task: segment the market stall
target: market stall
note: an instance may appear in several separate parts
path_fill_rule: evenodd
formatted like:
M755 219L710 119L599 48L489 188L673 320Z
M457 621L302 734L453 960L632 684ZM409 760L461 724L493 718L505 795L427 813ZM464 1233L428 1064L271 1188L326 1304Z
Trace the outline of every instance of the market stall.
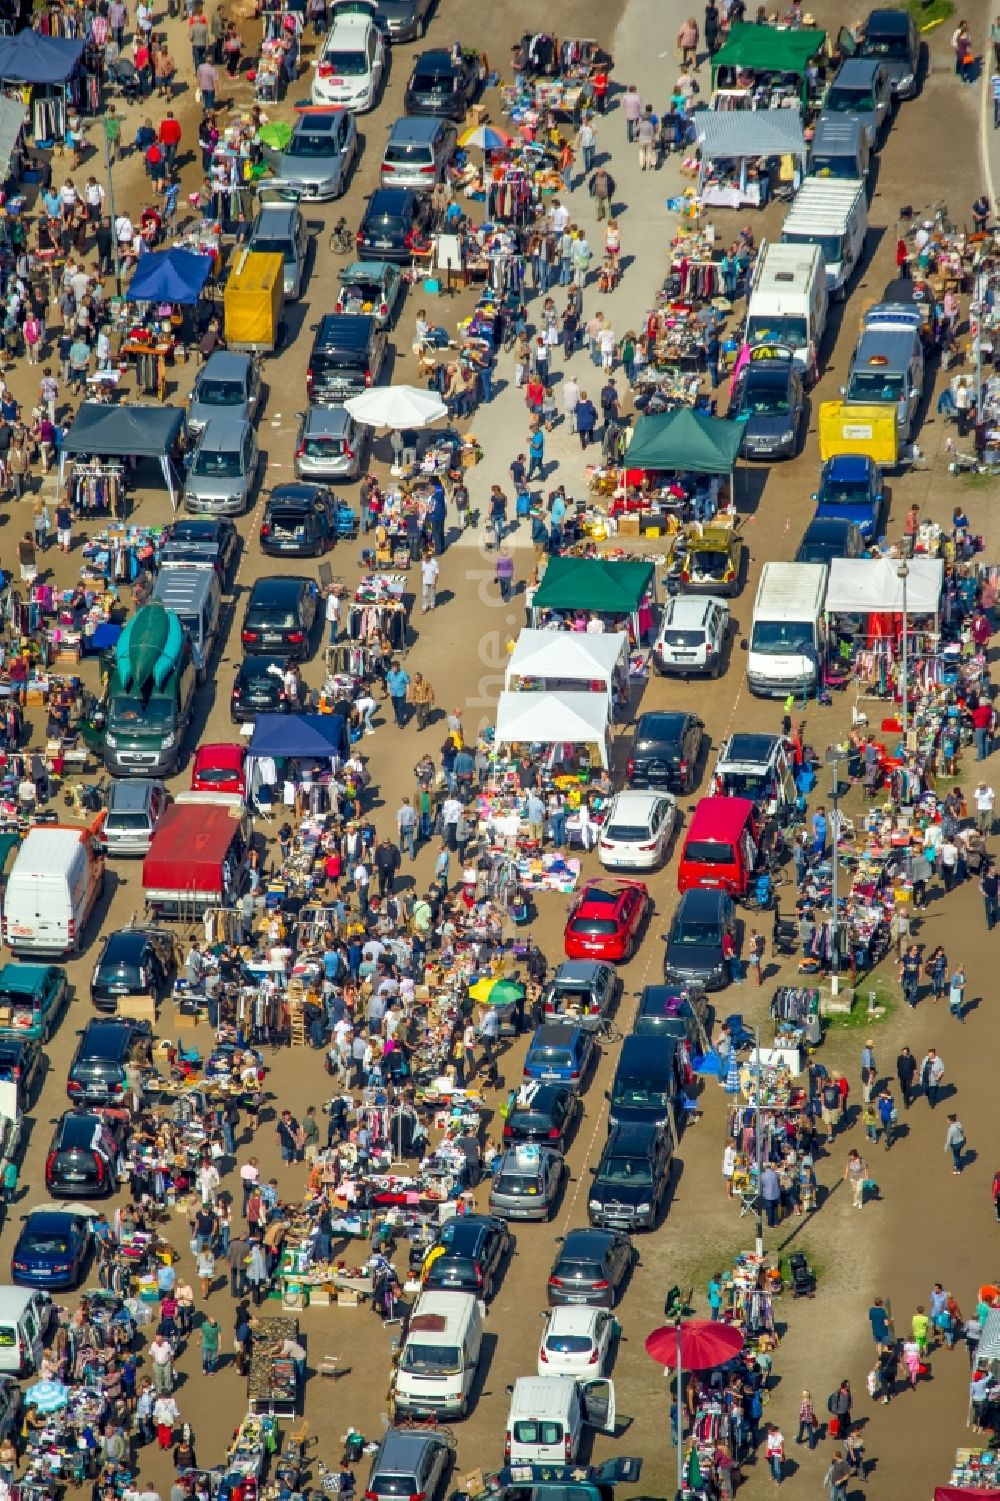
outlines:
M246 777L249 796L258 803L284 802L296 807L297 788L307 789L307 800L311 805L313 788L321 788L325 796L317 800L316 814L338 809L337 774L341 761L350 753L348 731L343 719L334 715L298 714L261 714L255 719L247 756Z
M627 628L632 645L641 645L653 631L656 599L656 577L653 563L646 561L613 561L597 558L553 557L548 563L541 583L533 599L531 611L531 626L580 631Z
M525 629L520 632L505 672L505 688L514 691L573 692L582 690L609 695L612 701L628 698L628 638L625 632L606 634L571 634Z
M770 161L775 158L792 158L795 183L804 174L807 150L801 119L795 109L779 107L748 112L702 111L695 116L700 160L697 193L703 207L719 206L737 209L747 206L764 207L770 196Z
M22 30L17 36L0 36L0 90L8 95L15 91L30 110L30 132L39 147L65 142L72 112L85 109L95 114L100 112L100 85L97 77L86 72L83 66L85 47L83 39L44 36L32 30Z
M902 642L904 627L906 636L908 693L915 701L922 684L929 684L942 673L940 616L945 564L938 558L914 557L907 561L905 578L900 578L900 561L890 558L834 559L830 566L825 606L830 671L851 674L859 697L893 698L901 696Z
M590 765L593 757L602 768L609 765L610 696L605 692L513 692L505 690L500 694L497 708L496 747L541 745L550 748L546 765L576 764L582 751Z
M711 59L714 111L725 112L730 110L761 112L787 104L810 104L809 64L823 55L826 33L814 28L793 29L739 22L730 26L725 42Z
M613 514L619 514L619 531L623 530L623 519L637 515L640 527L689 519L711 523L719 510L733 509L734 473L742 435L737 424L701 413L684 409L639 419L625 454L619 484L611 509Z
M81 491L89 496L99 495L102 505L116 515L124 515L127 493L135 477L137 461L144 457L158 462L174 509L179 499L177 479L181 470L180 443L186 422L183 410L170 406L125 405L116 407L84 402L79 408L59 452L59 493L65 493L67 461L72 461L69 483L69 495L78 502Z

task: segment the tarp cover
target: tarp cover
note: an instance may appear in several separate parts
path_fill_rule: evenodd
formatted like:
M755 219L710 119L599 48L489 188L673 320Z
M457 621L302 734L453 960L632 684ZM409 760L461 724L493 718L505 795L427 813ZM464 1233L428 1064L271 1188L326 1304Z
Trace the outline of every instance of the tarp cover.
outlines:
M993 1488L937 1486L934 1492L934 1501L1000 1501L1000 1489Z
M77 68L84 51L84 43L80 40L44 36L31 30L26 30L13 37L0 37L0 81L13 81L39 85L53 85L65 83Z
M349 744L343 719L338 716L265 714L257 716L248 754L251 758L268 757L277 758L326 758L349 755Z
M604 766L608 764L606 741L609 703L607 695L602 693L573 693L517 692L503 691L498 698L496 742L503 745L519 743L553 745L561 743L595 745L599 748Z
M599 613L629 615L637 611L653 578L655 566L650 562L554 557L549 562L541 584L533 599L533 610L544 608L562 610L583 609Z
M695 117L698 143L704 160L738 159L777 156L789 154L805 158L807 149L801 121L796 111L787 109L762 111L737 110L724 112L700 111ZM750 28L766 30L771 28Z
M234 836L239 830L239 823L233 819L227 807L176 805L168 808L154 834L149 851L144 859L142 872L143 886L146 890L214 893L222 891L222 865Z
M823 49L826 37L825 31L813 29L791 30L742 22L731 25L725 45L712 57L713 78L721 66L757 71L804 75L809 60ZM753 111L737 111L745 128L753 122Z
M71 429L62 446L61 455L93 455L103 457L122 457L130 455L161 458L170 453L184 425L185 415L182 409L170 406L132 405L113 407L98 403L84 403L78 410Z
M900 563L893 559L836 559L831 560L825 609L827 613L867 614L872 613L901 613L903 608L903 582L896 573ZM907 561L906 606L908 615L937 614L943 585L944 562L939 559L913 558Z
M623 464L630 469L680 470L707 474L730 474L734 466L743 434L741 426L728 420L684 408L671 412L641 417L636 424Z
M211 257L194 253L181 248L174 248L166 251L145 253L139 260L131 282L125 294L127 300L167 302L182 304L196 303L211 273L213 262Z
M514 680L522 678L599 682L610 688L617 664L626 662L628 638L626 633L590 634L560 631L523 629L520 633L506 670L505 687L510 689Z

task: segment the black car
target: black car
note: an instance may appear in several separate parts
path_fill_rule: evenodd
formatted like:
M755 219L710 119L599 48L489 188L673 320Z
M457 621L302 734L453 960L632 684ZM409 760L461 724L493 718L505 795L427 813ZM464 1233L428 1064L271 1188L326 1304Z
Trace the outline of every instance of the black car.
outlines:
M264 653L283 658L302 659L309 655L313 629L317 616L317 585L304 575L265 576L254 583L247 606L241 631L241 641L245 654Z
M106 939L92 975L90 988L92 1004L100 1011L115 1012L121 999L127 997L150 997L156 1005L169 994L173 957L171 937L159 930L131 928L112 933Z
M455 1216L443 1227L436 1244L444 1248L444 1254L431 1258L423 1277L423 1286L428 1289L465 1291L487 1300L495 1289L510 1243L510 1234L503 1221L492 1215Z
M386 335L374 316L363 314L332 314L322 316L317 328L306 373L307 396L311 406L341 406L345 400L378 384L388 347Z
M428 196L406 188L377 188L370 196L356 236L358 252L367 258L407 263L412 259L414 246L423 241L431 212Z
M632 1031L634 1035L648 1037L670 1037L687 1040L695 1049L701 1045L702 1029L707 1030L708 1008L701 987L697 985L685 986L656 984L645 986L641 993Z
M794 362L792 350L786 346L764 345L754 352L749 363L743 367L734 384L728 415L742 425L741 454L747 458L771 459L794 457L805 427L806 409L802 373ZM762 352L767 354L768 358L759 358Z
M122 1103L125 1093L125 1067L136 1043L152 1039L152 1029L148 1022L109 1017L91 1019L80 1033L80 1041L70 1065L67 1083L67 1095L74 1105L116 1106Z
M423 37L426 31L429 13L433 0L379 0L378 11L384 22L391 43L416 40Z
M578 1094L569 1085L561 1084L530 1085L515 1093L503 1127L503 1138L505 1145L516 1145L523 1142L548 1145L561 1152L565 1152L569 1138L581 1111L581 1104Z
M231 719L234 724L253 722L260 713L292 713L297 707L285 692L283 677L285 661L274 656L249 655L244 658L238 669L231 692Z
M212 566L218 575L220 584L224 584L230 575L235 561L239 535L232 521L226 518L183 519L172 525L161 549L160 563L201 565Z
M451 52L441 49L425 51L417 58L404 95L404 107L407 114L442 116L461 123L474 99L478 85L478 59L462 56L457 62Z
M856 523L846 519L830 518L815 518L807 527L795 556L795 562L827 564L836 558L863 558L866 550L864 538Z
M123 1112L69 1111L59 1121L45 1161L45 1180L47 1191L55 1197L86 1198L111 1195L118 1190L120 1168L127 1144L128 1128Z
M733 900L727 893L714 889L693 888L683 893L667 933L663 969L666 983L693 984L707 990L723 989L729 984L729 967L723 956L723 937L727 932L737 943L737 922Z
M594 1178L588 1198L588 1215L592 1225L614 1229L654 1229L670 1178L671 1150L668 1135L661 1127L649 1123L623 1122L612 1127L599 1163L593 1171Z
M696 715L679 711L650 711L641 715L637 723L627 763L627 780L630 787L660 787L682 793L691 793L696 783L704 736L704 724Z
M17 1085L19 1102L22 1108L29 1106L36 1098L42 1086L46 1070L46 1056L39 1041L30 1037L6 1037L0 1038L0 1082L13 1082Z
M294 483L280 486L273 490L266 503L260 529L259 541L262 552L270 556L284 555L308 557L320 556L333 548L336 538L335 502L331 492L323 486L306 483Z
M634 1250L627 1235L618 1231L599 1229L574 1229L562 1239L547 1283L547 1298L549 1306L569 1304L611 1308L618 1302L634 1260Z
M920 72L922 45L918 28L913 16L904 9L876 8L870 12L864 24L860 46L854 41L858 56L879 61L885 65L889 73L893 94L902 100L912 98L917 94ZM838 43L849 56L851 48L844 46L845 31L842 27L838 37Z

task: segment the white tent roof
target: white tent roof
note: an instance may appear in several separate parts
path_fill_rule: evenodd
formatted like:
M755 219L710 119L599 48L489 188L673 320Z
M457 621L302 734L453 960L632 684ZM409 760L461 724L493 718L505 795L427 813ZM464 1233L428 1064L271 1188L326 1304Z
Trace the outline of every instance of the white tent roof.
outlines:
M993 1361L1000 1360L1000 1309L991 1308L984 1322L977 1348L977 1354L979 1361Z
M881 558L877 559L835 559L831 562L825 607L827 613L903 613L903 582L898 576L899 560ZM918 558L907 559L906 604L907 614L937 614L943 586L943 563L940 559Z
M527 743L556 744L562 742L576 744L595 744L601 749L603 765L608 765L606 741L609 716L609 700L607 694L590 692L560 693L502 691L498 700L496 738L497 744Z
M610 687L616 665L626 659L628 638L625 632L585 634L577 632L525 629L519 635L506 671L505 686L509 688L514 680L520 678L556 679L589 681L600 680Z
M719 112L704 109L695 115L698 144L704 160L777 156L788 153L804 158L807 150L798 110L780 108L763 111L736 110Z

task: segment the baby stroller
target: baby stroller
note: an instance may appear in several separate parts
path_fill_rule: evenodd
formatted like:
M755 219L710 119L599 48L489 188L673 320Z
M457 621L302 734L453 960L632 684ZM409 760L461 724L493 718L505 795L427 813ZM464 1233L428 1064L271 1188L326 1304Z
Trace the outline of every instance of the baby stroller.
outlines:
M127 58L119 57L107 65L105 77L110 93L116 94L131 104L139 99L141 93L139 75L133 63Z
M789 1269L792 1293L796 1297L805 1296L812 1298L815 1292L815 1275L812 1271L804 1254L800 1250L791 1254L789 1258Z
M359 516L343 499L337 498L335 517L336 536L340 539L353 540L357 537L359 529Z

